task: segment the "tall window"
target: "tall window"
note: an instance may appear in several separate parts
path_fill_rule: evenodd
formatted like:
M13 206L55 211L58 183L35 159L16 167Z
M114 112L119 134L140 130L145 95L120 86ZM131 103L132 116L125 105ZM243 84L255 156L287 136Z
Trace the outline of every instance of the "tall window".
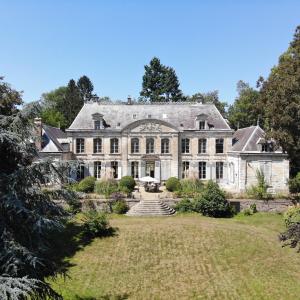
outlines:
M204 130L205 128L205 121L199 121L199 130Z
M207 141L206 139L199 139L198 142L198 153L206 153L206 149Z
M162 139L161 142L161 153L165 153L163 154L169 153L169 139Z
M223 153L224 149L224 139L216 139L216 153Z
M94 164L94 177L98 179L102 178L101 177L101 162L99 161L95 161Z
M154 153L154 139L152 138L147 138L146 141L146 153Z
M77 179L78 181L83 179L84 178L85 168L83 164L82 164L78 166L77 171Z
M131 176L134 178L138 178L139 176L139 169L138 171L139 163L137 162L131 162Z
M96 153L101 153L102 151L102 139L100 138L95 138L93 141L93 152Z
M118 162L116 161L112 161L111 163L111 167L113 171L113 176L114 178L118 178Z
M131 141L131 153L139 153L139 139L137 138L132 138Z
M206 179L206 162L199 162L199 179Z
M188 177L189 167L189 162L187 161L183 161L182 164L182 178L186 178Z
M94 126L95 130L97 130L101 129L101 121L99 120L95 120L94 122Z
M85 151L85 143L83 138L77 138L76 141L76 153L84 153Z
M114 138L110 139L110 152L113 153L118 153L119 151L119 140L117 138Z
M182 139L181 143L182 153L189 153L190 151L190 140L187 138L183 138L185 139Z
M224 163L222 162L216 162L216 177L217 181L219 179L223 179L223 171Z

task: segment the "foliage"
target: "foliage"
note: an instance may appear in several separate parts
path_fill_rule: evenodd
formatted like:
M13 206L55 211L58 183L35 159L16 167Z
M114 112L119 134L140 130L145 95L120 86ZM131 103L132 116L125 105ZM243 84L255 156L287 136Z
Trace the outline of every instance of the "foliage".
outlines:
M177 203L176 204L174 208L177 212L182 212L182 213L186 212L190 212L194 211L194 203L188 198L183 198L182 200Z
M225 193L219 188L218 184L210 180L207 184L200 196L200 197L196 198L195 203L195 210L201 213L206 216L215 217L225 217L232 216L233 212L229 202L225 199Z
M247 194L251 197L255 199L264 200L268 200L272 198L271 194L267 192L267 190L269 186L266 181L263 171L257 169L256 172L257 185L253 186L252 186L247 190Z
M300 193L300 173L299 171L295 177L290 179L288 183L289 185L289 191L292 193Z
M104 213L100 213L94 210L91 210L83 214L83 230L84 234L90 237L101 237L106 235L109 233L110 229L109 223L105 214Z
M251 209L252 213L257 213L258 211L255 203L252 203L250 206L250 211Z
M156 56L148 63L150 64L145 66L145 73L143 77L142 90L140 93L144 100L152 102L166 102L171 101L175 102L183 100L183 96L181 91L179 88L179 82L176 74L174 69L170 67L164 66Z
M0 273L17 280L26 276L30 280L35 280L40 288L35 290L30 284L25 292L34 291L39 294L39 299L46 299L45 293L54 299L58 299L58 296L45 281L46 276L50 275L55 276L58 271L55 264L48 255L52 245L49 240L49 235L63 229L63 220L66 215L65 211L53 201L53 195L41 189L45 179L64 179L64 174L60 172L61 168L58 162L54 164L50 161L36 160L37 154L35 146L32 142L33 120L40 112L38 104L31 104L26 106L20 111L16 113L13 107L10 115L0 115L0 221ZM62 189L55 192L56 197L68 199L69 191ZM9 289L9 286L1 286L0 290ZM14 295L7 295L13 299ZM20 289L22 285L20 280Z
M120 189L125 188L127 188L128 191L131 192L134 190L136 183L134 179L132 178L134 177L128 176L124 176L120 179L119 184Z
M118 191L118 186L117 182L113 179L102 179L98 181L97 181L95 185L95 192L101 195L103 195L107 198L109 198L112 194L113 193Z
M66 128L67 123L63 114L55 109L53 108L45 108L47 109L43 110L41 116L43 124L44 123L51 126L64 129Z
M90 193L88 192L93 192L94 190L96 179L96 178L92 176L88 176L86 177L80 181L77 187L77 191L81 192Z
M300 222L296 222L298 223L292 223L285 232L280 234L279 239L283 242L284 242L283 246L287 246L288 245L292 248L296 248L298 245L298 248L297 252L300 252Z
M172 192L176 191L180 189L180 182L178 178L174 177L170 177L166 182L166 189L171 192Z
M243 210L243 214L246 216L248 216L252 215L252 210L249 208L247 208Z
M249 84L244 82L240 80L237 84L237 88L238 96L235 100L233 104L229 106L228 113L228 119L231 125L231 127L236 129L241 128L252 126L257 124L258 118L263 121L263 107L259 103L259 91L249 86Z
M94 87L90 79L85 75L81 76L77 82L77 86L79 90L80 95L83 100L83 101L87 101L91 99L93 95L92 93L94 89Z
M293 224L298 223L300 223L300 207L298 204L297 206L293 206L288 208L286 212L285 210L284 217L284 221L286 226L288 227Z
M181 196L182 197L190 197L192 198L198 196L203 190L204 184L198 179L192 179L186 178L188 179L184 179L180 180L180 188L179 193Z
M117 214L125 214L128 210L129 208L125 200L119 200L115 202L112 206L112 211Z
M279 59L278 65L273 68L269 76L266 80L260 79L259 81L261 85L261 101L260 106L264 107L265 111L265 119L269 129L266 136L274 138L279 143L283 150L289 154L292 175L300 171L300 120L299 116L300 104L300 46L300 26L298 26L295 33L294 38L288 49Z

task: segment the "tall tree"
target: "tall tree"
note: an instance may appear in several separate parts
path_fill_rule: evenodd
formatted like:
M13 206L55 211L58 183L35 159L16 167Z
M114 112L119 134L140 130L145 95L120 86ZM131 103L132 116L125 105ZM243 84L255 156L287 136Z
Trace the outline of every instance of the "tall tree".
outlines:
M261 104L265 109L265 113L266 119L272 129L268 131L268 136L276 139L284 150L288 153L291 163L291 172L295 173L300 171L300 26L298 26L295 33L294 38L290 45L289 49L279 58L279 62L277 66L273 68L267 80L263 81L261 85Z
M82 78L81 76L77 82L77 86L79 90L81 96L83 100L83 101L87 101L91 99L93 95L92 93L94 89L94 87L91 81L87 76L83 75Z
M0 115L6 115L16 113L18 110L17 106L22 104L23 103L21 95L21 93L11 88L11 86L7 83L2 80L5 78L0 76Z
M147 101L153 102L178 101L183 100L182 92L179 88L179 82L175 71L173 68L164 66L156 56L150 61L149 65L145 65L145 73L143 77L142 90L139 94Z
M262 107L258 104L259 100L259 91L249 86L249 84L244 82L240 80L237 84L237 88L238 96L235 100L233 104L229 106L228 113L228 119L230 123L232 128L242 128L254 125L256 125L258 121L263 127L263 117L264 113Z

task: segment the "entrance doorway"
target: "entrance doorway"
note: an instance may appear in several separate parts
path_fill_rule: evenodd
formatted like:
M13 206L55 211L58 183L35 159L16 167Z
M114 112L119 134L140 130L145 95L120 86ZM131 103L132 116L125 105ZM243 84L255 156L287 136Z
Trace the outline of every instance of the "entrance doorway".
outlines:
M155 174L155 162L153 161L147 161L146 164L146 176L149 176L154 178Z

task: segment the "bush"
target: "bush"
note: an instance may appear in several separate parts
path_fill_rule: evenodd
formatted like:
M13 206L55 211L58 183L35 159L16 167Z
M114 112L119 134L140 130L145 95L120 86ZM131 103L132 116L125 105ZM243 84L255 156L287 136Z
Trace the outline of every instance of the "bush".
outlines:
M104 236L109 232L110 228L109 223L105 214L101 213L92 210L85 213L84 212L83 219L83 230L84 234L90 237L99 237Z
M95 192L99 194L103 195L107 198L108 198L112 195L111 194L118 191L118 186L117 182L113 179L101 179L101 180L96 182L95 187Z
M251 210L253 214L258 212L257 209L256 204L254 203L250 205L250 210Z
M187 198L185 198L183 199L176 204L174 208L177 212L182 212L182 213L186 212L190 212L194 211L194 206L193 202L189 199Z
M289 191L292 193L300 193L300 172L298 172L298 173L295 177L290 179L288 183L289 185Z
M296 223L294 223L290 225L286 231L287 232L282 233L279 235L279 239L283 242L284 242L283 246L287 246L288 245L292 248L296 248L298 245L298 249L297 252L300 252L300 222Z
M181 196L186 197L190 197L192 198L197 196L203 191L204 185L199 179L182 179L180 182L180 192Z
M268 200L272 198L272 196L271 194L267 192L268 187L269 187L265 179L264 173L262 171L258 170L256 171L257 185L251 187L247 190L247 194L252 198L262 200Z
M128 210L129 208L125 200L119 200L115 202L112 206L112 211L117 214L125 214Z
M287 227L291 225L296 223L300 223L300 206L293 206L289 208L288 209L284 214L284 220L285 224Z
M233 210L229 203L225 197L225 193L219 188L218 184L213 182L214 181L209 181L203 192L195 202L195 210L201 213L206 216L215 217L228 217L233 215Z
M77 191L86 193L91 192L95 191L94 190L96 178L92 176L87 176L89 177L86 177L80 181L76 188Z
M247 208L243 210L243 214L246 216L248 216L252 215L252 210L249 208Z
M134 190L136 183L134 179L130 176L124 176L124 178L123 176L119 182L120 191L121 190L123 190L131 192Z
M180 182L178 178L174 177L170 177L166 182L166 189L171 192L178 191L180 188Z

